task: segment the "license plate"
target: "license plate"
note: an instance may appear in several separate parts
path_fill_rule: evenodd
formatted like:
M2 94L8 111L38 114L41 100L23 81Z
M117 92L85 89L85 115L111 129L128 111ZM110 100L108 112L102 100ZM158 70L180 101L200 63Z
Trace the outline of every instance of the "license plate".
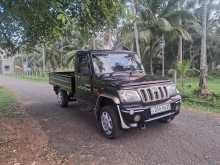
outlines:
M150 109L151 113L151 115L152 115L164 112L171 110L171 108L170 104L166 104L164 105L160 105L154 106Z

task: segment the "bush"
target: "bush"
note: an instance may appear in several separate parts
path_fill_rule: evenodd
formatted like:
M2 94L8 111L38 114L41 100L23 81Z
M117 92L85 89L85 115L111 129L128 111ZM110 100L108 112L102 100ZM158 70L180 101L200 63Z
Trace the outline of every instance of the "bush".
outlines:
M200 73L200 71L198 69L194 68L187 71L189 72L186 73L186 77L192 78L199 77Z
M209 75L209 78L214 79L220 78L220 71L215 71L211 72L207 75Z

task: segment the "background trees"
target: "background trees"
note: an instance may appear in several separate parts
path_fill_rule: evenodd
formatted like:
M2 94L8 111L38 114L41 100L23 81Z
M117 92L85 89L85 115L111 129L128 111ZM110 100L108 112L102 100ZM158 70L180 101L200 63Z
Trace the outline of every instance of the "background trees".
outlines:
M32 70L38 69L47 71L67 68L71 69L74 58L74 52L79 49L102 48L109 48L113 45L114 48L125 48L136 51L141 57L147 72L151 74L163 74L168 75L168 70L177 68L178 60L181 64L182 59L189 61L190 67L200 70L200 89L207 89L207 70L216 70L220 62L219 54L220 16L220 3L215 0L204 1L184 0L92 0L81 1L77 0L62 1L58 0L32 1L26 1L18 0L14 1L2 0L0 3L0 46L10 52L9 55L15 55L17 50L25 56L23 59L29 65Z
M28 1L18 0L14 1L2 0L0 2L0 13L1 31L8 31L2 34L12 34L6 38L1 38L5 41L9 40L14 40L13 42L11 41L9 46L14 46L20 43L33 45L38 44L39 40L41 42L50 41L57 38L63 34L63 27L69 22L74 22L78 26L78 30L82 32L81 35L93 35L95 31L101 31L106 25L111 26L115 23L121 10L121 3L117 0L95 0L91 1L89 0L85 1L71 0L66 1L56 0L40 0ZM13 34L19 36L19 33L21 37L14 37Z

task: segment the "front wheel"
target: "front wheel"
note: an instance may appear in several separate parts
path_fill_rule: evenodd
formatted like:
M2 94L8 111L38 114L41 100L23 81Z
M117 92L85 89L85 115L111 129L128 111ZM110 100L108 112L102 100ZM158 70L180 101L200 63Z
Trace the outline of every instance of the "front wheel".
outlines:
M67 107L68 105L68 97L67 92L63 90L59 90L58 95L57 93L57 98L58 102L61 107Z
M120 123L117 111L116 110L114 107L115 106L104 106L101 110L101 111L99 119L99 125L104 136L111 139L120 136L122 129L121 131Z

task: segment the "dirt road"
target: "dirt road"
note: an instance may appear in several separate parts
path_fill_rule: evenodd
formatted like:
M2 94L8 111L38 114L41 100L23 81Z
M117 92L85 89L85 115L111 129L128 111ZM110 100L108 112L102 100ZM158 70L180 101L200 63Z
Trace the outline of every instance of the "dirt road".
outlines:
M170 124L163 124L155 122L147 126L146 130L133 130L125 132L123 136L118 139L110 140L104 138L97 132L95 120L92 113L82 111L85 109L84 105L76 104L71 104L67 109L62 109L57 105L56 98L51 86L46 83L41 83L18 80L14 80L10 78L0 77L0 85L7 87L16 93L18 100L21 101L29 115L39 124L41 129L49 139L49 144L57 153L66 157L65 164L103 164L139 165L220 165L220 115L208 114L204 112L198 112L190 110L182 110L181 114Z

